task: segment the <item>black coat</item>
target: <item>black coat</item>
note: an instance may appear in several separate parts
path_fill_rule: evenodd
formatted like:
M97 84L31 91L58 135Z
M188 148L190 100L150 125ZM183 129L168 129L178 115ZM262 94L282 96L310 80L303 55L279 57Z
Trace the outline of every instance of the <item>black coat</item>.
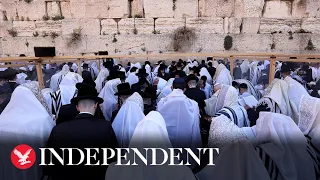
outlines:
M90 71L86 70L85 69L82 73L82 77L84 80L85 81L92 81L93 79Z
M204 110L205 104L206 95L205 95L204 91L203 91L198 88L190 88L186 90L184 94L189 98L197 102L200 110Z
M47 143L47 148L54 148L59 154L62 157L61 151L58 151L58 148L77 148L82 149L84 153L86 153L85 148L118 148L118 145L116 137L110 122L96 118L89 114L78 114L75 119L66 122L55 126L52 131ZM77 166L62 166L54 157L53 160L54 166L43 166L43 171L45 175L49 176L53 180L85 179L96 180L104 180L107 166L84 166L87 158L85 154L85 159L81 165ZM103 154L101 149L100 149L95 162L93 158L91 158L91 164L95 164L99 160L101 165L103 161L102 157ZM73 157L74 164L75 163L79 162L80 157L74 152ZM48 163L50 162L50 154L46 153L45 155ZM68 159L68 153L65 153L65 159ZM65 163L68 163L68 160L65 160ZM109 165L112 161L108 161Z

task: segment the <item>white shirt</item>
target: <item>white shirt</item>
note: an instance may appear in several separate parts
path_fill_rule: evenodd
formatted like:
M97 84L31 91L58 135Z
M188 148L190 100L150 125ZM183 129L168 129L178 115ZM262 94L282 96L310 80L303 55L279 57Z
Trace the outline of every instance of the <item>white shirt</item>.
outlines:
M91 114L93 116L95 115L89 112L81 112L78 114Z

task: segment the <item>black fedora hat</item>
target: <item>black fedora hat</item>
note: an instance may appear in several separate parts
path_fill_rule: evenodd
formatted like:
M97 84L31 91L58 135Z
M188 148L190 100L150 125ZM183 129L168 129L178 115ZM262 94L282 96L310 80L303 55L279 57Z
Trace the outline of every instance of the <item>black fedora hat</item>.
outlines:
M87 63L83 63L82 67L85 68L89 68L89 65Z
M98 94L96 88L86 83L78 83L77 82L76 87L78 90L78 92L77 97L72 98L71 101L72 104L78 104L79 101L82 100L88 99L96 101L99 104L103 103L105 101L102 98L98 97Z
M282 73L289 72L293 70L293 66L292 63L286 62L282 64L280 72Z
M7 69L0 74L0 79L2 79L13 80L18 73L18 71L14 69L10 68Z
M146 86L145 91L139 91L138 93L144 98L158 99L157 98L157 94L155 90L151 87L147 87Z
M131 95L135 92L130 88L130 84L128 83L122 83L117 86L118 92L113 95L117 95L115 96L119 95Z
M199 81L198 77L193 74L191 74L187 76L186 83L190 82L188 81L195 80L197 83Z
M146 77L150 74L146 73L146 69L142 68L143 69L139 69L138 73L135 74L139 77Z

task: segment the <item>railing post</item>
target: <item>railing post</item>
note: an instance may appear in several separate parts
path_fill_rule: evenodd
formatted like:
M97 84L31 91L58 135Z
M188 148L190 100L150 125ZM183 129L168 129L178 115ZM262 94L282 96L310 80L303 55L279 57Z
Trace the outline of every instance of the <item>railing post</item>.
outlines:
M79 58L77 59L78 73L81 77L82 76L81 65L81 59Z
M98 70L101 71L101 62L99 57L98 62Z
M39 85L40 90L44 89L44 82L42 70L42 60L37 60L36 63L36 67L37 77Z
M270 58L270 65L269 80L269 84L274 80L275 72L276 58L277 57L273 56L271 57Z
M232 56L231 55L229 59L230 63L230 73L233 78L234 64L234 57Z

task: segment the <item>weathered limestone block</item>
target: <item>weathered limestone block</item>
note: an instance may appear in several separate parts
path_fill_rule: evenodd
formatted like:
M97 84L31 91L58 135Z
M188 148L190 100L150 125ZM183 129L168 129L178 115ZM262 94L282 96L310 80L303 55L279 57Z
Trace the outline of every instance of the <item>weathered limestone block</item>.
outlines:
M166 18L166 17L170 18L174 16L173 5L173 1L171 0L160 0L162 1L156 0L145 0L144 3L145 17L148 18Z
M17 32L17 36L24 37L28 37L33 36L33 32L35 31L36 27L35 22L33 21L13 21L13 30L14 28Z
M200 6L202 6L200 11L201 17L231 17L234 11L234 5L235 5L234 1L228 0L229 1L223 0L206 0L201 3Z
M71 9L70 2L60 2L61 4L61 11L63 16L67 19L73 18L71 13Z
M53 2L47 2L47 15L50 17L61 16L62 14L60 10L60 2L56 1L51 1Z
M86 51L86 37L84 36L81 37L81 39L72 43L70 43L71 41L71 37L69 36L61 36L57 38L56 37L55 42L56 52L60 54L67 55L81 55L81 53L85 53Z
M260 23L260 27L259 32L262 33L269 33L280 32L280 31L283 33L291 31L291 32L295 32L300 30L301 28L301 19L272 19L262 18Z
M272 35L270 34L254 34L256 35L250 34L239 34L233 36L233 49L240 52L270 52L271 50L272 39Z
M303 19L302 22L301 28L305 31L307 32L316 33L320 33L320 18L305 18L307 19Z
M107 1L99 0L95 0L87 2L86 1L85 8L85 12L86 18L121 18L128 17L129 10L128 9L128 1L126 0L105 0Z
M296 0L292 2L292 17L297 18L301 18L308 17L307 8L307 1L305 0Z
M28 50L28 48L25 43L26 42L26 38L24 37L4 37L6 38L2 38L2 44L3 54L8 55L12 55L23 54L23 53L27 54Z
M175 2L175 6L174 15L175 18L185 18L198 17L198 1L196 0L179 0Z
M228 33L235 34L239 34L240 32L240 27L242 23L242 19L240 18L229 18L228 21L229 19L228 28Z
M121 19L118 23L118 31L115 32L118 34L133 34L134 28L134 20L135 22L134 18L129 18L127 19Z
M144 16L143 11L143 2L139 0L132 0L131 7L131 11L132 11L131 13L132 17L138 17L136 16L142 17Z
M265 1L263 0L235 0L235 7L234 5L235 11L234 16L237 17L261 17Z
M128 17L129 13L128 4L128 0L109 0L107 1L108 5L108 18L121 18Z
M38 36L40 37L27 37L26 40L29 44L27 51L27 53L29 56L33 56L35 55L34 52L34 47L50 47L55 46L55 41L53 41L51 37L47 36L49 37L44 37Z
M86 47L86 52L89 52L94 53L100 51L107 51L109 52L114 51L113 42L112 44L113 36L111 35L107 35L103 36L87 36L86 39L87 49Z
M18 14L20 18L23 16L25 20L28 18L31 20L41 20L42 18L45 14L45 2L43 1L33 1L33 2L29 4L23 1L19 1L18 3L17 1L16 7Z
M160 32L162 34L169 33L173 33L177 28L182 27L185 25L185 19L177 18L160 18L155 21L155 28L156 32Z
M152 18L134 18L134 22L136 30L137 30L136 33L139 34L152 34L154 29L154 19ZM133 34L136 32L132 32L129 34Z
M208 52L220 52L224 51L224 39L225 35L220 34L202 33L198 35L194 43L193 48L195 52L199 52L203 53Z
M307 3L307 5L306 10L310 18L311 17L320 17L320 8L319 10L320 5L320 1L318 0L308 0Z
M116 34L118 33L117 25L116 21L113 20L115 19L104 19L102 20L101 21L101 35ZM121 19L120 22L122 21Z
M36 28L36 30L39 34L41 37L41 34L46 33L57 32L55 33L61 34L62 28L62 22L60 21L54 21L51 20L47 21L37 21L35 22Z
M292 34L292 38L288 38L291 36L287 34L275 34L273 35L274 39L275 49L277 52L292 53L299 53L300 43L300 38L299 34Z
M85 18L87 16L86 11L86 2L80 2L74 1L76 2L70 1L70 5L71 17L74 18Z
M291 8L292 4L291 1L266 1L265 10L263 14L263 17L270 18L287 18L291 17Z
M223 24L224 26L223 19L224 18L208 18L202 17L200 18L188 18L187 21L187 26L190 27L195 28L197 32L202 33L209 33L222 34L224 33L224 29Z
M68 35L72 34L75 29L81 29L81 34L86 35L100 35L100 20L98 19L65 19L67 20L62 20L62 31L63 35Z
M260 18L243 18L242 27L242 33L246 33L257 34L259 30L260 24Z

